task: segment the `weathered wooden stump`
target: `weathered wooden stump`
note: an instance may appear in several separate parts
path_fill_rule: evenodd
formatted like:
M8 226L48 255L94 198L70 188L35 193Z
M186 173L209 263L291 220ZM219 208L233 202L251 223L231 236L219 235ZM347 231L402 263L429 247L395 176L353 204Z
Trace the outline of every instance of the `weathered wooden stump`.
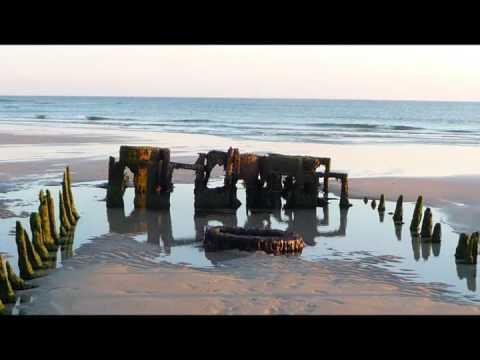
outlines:
M213 227L206 230L205 234L204 245L206 251L217 251L231 249L236 249L250 251L255 251L259 250L278 255L292 253L301 253L304 246L303 238L300 234L292 232L287 232L279 230L270 230L248 229L237 227Z
M120 146L120 157L117 163L114 157L110 157L109 162L109 167L107 197L107 208L124 207L123 197L127 184L127 179L124 173L126 166L130 169L134 175L135 196L134 201L135 208L168 209L170 205L170 194L172 190L172 185L171 180L173 169L170 162L170 150L165 148L152 147L148 146Z
M395 223L396 224L403 224L403 195L400 195L398 199L397 199L395 211L393 216L393 220Z
M241 204L237 197L237 189L236 184L239 178L241 161L238 149L229 148L228 152L215 151L211 151L205 155L201 153L196 163L199 168L196 173L195 187L194 192L194 206L197 213L213 211L216 212L235 212ZM219 187L208 188L207 185L211 170L217 165L223 166L225 170L224 185Z
M73 213L72 208L72 201L70 198L68 188L68 183L66 179L66 174L64 171L63 175L62 188L62 193L64 206L66 211L66 215L70 224L74 226L77 222L77 219Z
M339 202L340 208L347 208L351 206L352 206L349 201L348 179L348 175L345 174L344 176L340 178L341 180L341 185L340 204Z
M433 225L432 220L432 213L430 208L427 208L424 213L422 224L421 234L422 238L427 239L431 239L432 237L432 229Z
M27 255L34 271L39 270L46 269L47 267L43 262L38 254L35 250L29 238L28 234L26 230L24 230L24 235L25 243L27 251Z
M385 199L384 194L381 194L379 203L378 207L378 211L381 212L385 212Z
M420 195L417 199L412 219L410 226L410 231L414 233L418 233L419 227L421 223L422 218L423 206L423 196Z
M20 222L18 220L16 223L16 240L18 255L18 264L20 271L20 277L23 279L28 280L36 278L42 276L46 275L42 270L34 271L32 264L28 256L27 244L27 240L25 237L25 232Z
M39 198L40 204L38 210L40 216L41 226L43 237L43 241L45 245L49 251L56 251L57 247L54 239L52 235L50 221L49 216L48 201L42 189L39 194Z
M477 264L478 244L479 236L478 232L476 232L470 235L470 236L464 233L460 234L460 236L456 250L455 254L456 262L466 264Z
M433 230L432 241L434 243L440 243L441 241L441 225L440 223L436 223Z
M30 227L32 235L32 242L33 246L40 257L42 261L46 261L50 260L51 256L49 252L44 243L40 217L38 213L34 212L30 214Z
M6 261L6 267L9 280L12 286L13 290L25 290L35 288L37 287L37 285L31 284L26 282L22 279L16 274L8 261Z
M59 199L60 219L60 224L61 222L60 231L60 237L64 237L66 236L68 232L70 232L73 226L68 219L67 212L65 207L64 198L61 190L59 193Z
M0 300L4 303L16 303L16 296L9 279L3 256L0 255Z
M71 187L72 182L71 181L71 177L70 170L69 166L66 167L65 176L66 174L65 179L67 183L67 187L68 195L70 200L70 204L72 213L77 221L80 217L76 208L75 201L73 195L73 193Z
M54 203L53 199L49 190L47 188L46 192L46 196L48 208L48 212L50 224L50 232L56 244L58 243L59 239L59 235L57 231L56 224L55 216Z

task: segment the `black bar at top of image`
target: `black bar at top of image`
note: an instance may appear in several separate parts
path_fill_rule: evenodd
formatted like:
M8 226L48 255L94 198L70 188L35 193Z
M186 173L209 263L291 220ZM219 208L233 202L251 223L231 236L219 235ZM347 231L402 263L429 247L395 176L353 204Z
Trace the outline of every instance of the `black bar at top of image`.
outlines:
M465 13L460 17L455 15L455 9L449 9L448 18L440 17L431 10L422 11L421 7L409 8L405 5L382 13L362 6L353 7L349 3L333 9L331 4L322 4L316 8L287 8L277 5L261 12L259 7L234 7L226 13L215 10L198 12L187 3L182 10L172 10L162 4L158 9L143 8L141 12L135 8L90 8L76 6L66 13L58 13L53 9L25 12L11 11L7 8L2 9L2 20L0 24L0 44L56 44L61 45L88 44L111 45L149 44L248 45L319 44L358 45L380 44L480 44L480 33L476 28L477 21L470 18L476 13ZM121 16L117 13L119 9L125 12Z

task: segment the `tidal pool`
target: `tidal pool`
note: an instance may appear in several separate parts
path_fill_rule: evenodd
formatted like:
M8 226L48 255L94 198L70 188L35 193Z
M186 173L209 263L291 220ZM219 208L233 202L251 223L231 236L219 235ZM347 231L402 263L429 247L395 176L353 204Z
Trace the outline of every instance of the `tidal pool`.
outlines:
M329 206L309 210L283 210L272 213L247 214L245 192L240 184L237 196L243 205L233 214L195 215L193 204L193 184L176 184L171 197L171 210L164 211L135 210L133 206L134 188L128 188L124 197L125 209L107 209L105 201L106 190L100 186L102 182L77 183L72 189L78 210L81 216L75 230L73 251L67 256L88 261L103 261L113 257L121 257L140 267L147 263L165 262L200 268L228 267L231 257L248 257L250 253L235 251L204 253L202 245L203 233L206 226L222 225L271 228L296 231L303 234L306 245L299 257L307 261L318 261L336 259L359 262L360 266L381 268L408 281L446 285L450 295L474 302L480 301L476 287L476 265L456 265L454 255L459 235L444 221L446 217L440 208L432 208L434 222L442 222L442 244L433 244L412 239L409 230L409 225L414 209L414 203L404 203L403 211L405 224L396 228L389 213L394 211L395 203L387 201L384 219L380 218L379 213L361 200L351 199L353 206L347 210L341 210L338 205L338 198L332 194ZM24 188L1 193L0 200L8 200L8 209L19 216L0 219L0 252L5 254L17 271L17 253L15 239L15 223L18 219L30 233L28 213L38 210L38 194L41 189L49 189L55 199L56 220L58 226L58 195L61 185L43 185L39 182ZM92 258L91 252L82 253L82 249L92 246L92 242L106 241L110 244ZM59 250L57 267L63 267L66 255ZM125 243L118 240L118 248L115 241L117 237L133 239L133 243Z

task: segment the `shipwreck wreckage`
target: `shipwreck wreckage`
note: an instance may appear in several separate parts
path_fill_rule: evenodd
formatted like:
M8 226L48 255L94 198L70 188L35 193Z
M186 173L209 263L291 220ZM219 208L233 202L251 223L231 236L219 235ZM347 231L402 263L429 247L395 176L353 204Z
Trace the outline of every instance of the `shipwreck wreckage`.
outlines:
M119 161L110 156L109 162L107 197L107 208L124 207L123 196L128 183L128 178L125 174L125 168L129 168L134 175L135 196L134 201L135 208L166 209L170 208L170 195L173 190L172 176L175 169L187 169L195 172L194 205L196 212L209 211L231 212L236 210L241 204L237 197L237 181L244 180L247 197L247 209L252 210L272 210L281 208L281 198L286 199L285 208L314 208L327 202L329 178L333 178L341 181L340 208L347 208L351 206L348 197L348 174L330 171L331 159L326 157L294 156L277 154L259 155L252 153L241 154L237 148L229 148L227 152L215 150L200 154L194 165L170 161L170 150L166 148L139 146L121 146ZM211 188L207 186L212 170L217 165L224 167L224 186ZM321 178L323 182L324 198L318 198ZM323 173L316 170L321 166L325 167Z
M292 156L277 154L259 155L252 153L241 154L237 148L230 148L226 151L213 150L206 153L200 153L194 165L170 161L170 150L166 148L143 146L121 146L119 161L113 157L109 158L107 197L107 208L124 208L123 196L129 180L125 172L126 167L135 175L133 181L135 190L134 205L136 209L170 209L170 195L173 190L172 176L175 169L187 169L195 172L194 193L194 207L196 213L213 212L233 213L240 207L241 203L237 197L237 182L243 180L246 190L246 208L252 212L265 211L278 211L282 206L282 196L285 200L285 209L312 209L328 203L328 184L330 177L341 181L340 207L344 209L351 206L348 197L348 174L330 171L331 159L326 157ZM207 251L231 248L243 249L248 244L248 248L255 248L274 254L301 252L303 248L303 238L299 233L276 231L274 235L271 230L251 229L247 230L234 227L226 227L205 233L204 242ZM209 189L207 185L213 169L217 165L224 168L224 185ZM319 199L320 179L323 180L323 197ZM321 166L325 167L323 173L316 170Z

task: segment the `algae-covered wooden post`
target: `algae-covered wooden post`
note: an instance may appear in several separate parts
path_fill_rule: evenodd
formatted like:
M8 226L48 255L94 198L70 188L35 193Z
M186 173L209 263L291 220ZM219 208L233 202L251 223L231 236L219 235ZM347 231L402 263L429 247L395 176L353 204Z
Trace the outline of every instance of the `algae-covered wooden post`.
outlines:
M432 236L432 226L433 228L432 221L432 213L430 208L427 208L424 213L422 224L421 233L421 237L426 239L430 239Z
M376 207L376 201L374 198L371 203L372 210L373 208L375 211Z
M28 234L26 230L24 230L24 238L27 251L27 255L30 262L32 266L33 270L38 270L45 269L46 267L38 254L35 250L31 242L30 241Z
M441 225L440 223L436 223L433 230L432 241L432 242L436 243L440 243L441 241Z
M48 202L44 194L43 190L41 190L39 196L40 203L39 207L38 212L40 216L42 233L43 235L43 241L45 245L49 251L55 251L57 247L56 246L55 241L52 235L51 230L49 216L48 206Z
M18 265L20 270L20 274L21 278L26 279L31 279L35 277L35 274L32 265L29 260L27 250L27 246L26 246L24 234L25 234L24 230L20 222L18 220L16 223L16 240L18 255Z
M80 217L76 208L72 190L71 187L71 178L70 169L68 165L66 168L66 172L67 188L70 201L71 209L72 212L77 221Z
M36 251L43 261L48 261L50 257L49 252L44 243L42 230L41 225L41 220L39 214L35 212L30 214L30 227L32 235L32 243Z
M77 221L74 215L73 214L71 206L71 201L69 197L68 189L65 171L63 175L62 188L62 195L67 217L70 224L75 225Z
M410 231L414 233L418 233L419 227L422 219L423 205L423 197L421 194L417 199L412 219L410 226Z
M378 211L381 212L385 212L385 199L384 194L381 194L378 207Z
M8 261L6 261L6 266L8 277L13 289L16 290L24 290L31 289L37 287L36 285L30 284L26 282L17 275Z
M458 263L473 264L477 264L478 245L479 235L477 231L470 236L464 233L460 234L460 236L456 250L455 254L456 262Z
M364 196L363 201L366 205L368 202L368 198L366 197L365 198Z
M4 258L0 254L0 300L4 303L15 303L16 300L16 296L8 277L8 274L5 266L5 262Z
M72 226L69 221L68 218L63 199L63 195L61 190L59 193L59 199L60 219L60 225L61 223L60 230L60 236L65 237L70 230L71 230Z
M395 224L403 224L403 195L400 195L398 199L397 199L395 211L393 217Z
M55 216L54 203L53 199L49 190L47 188L46 192L46 196L48 208L48 212L50 223L50 231L53 238L56 244L58 245L59 239L59 235L57 231L56 224Z

